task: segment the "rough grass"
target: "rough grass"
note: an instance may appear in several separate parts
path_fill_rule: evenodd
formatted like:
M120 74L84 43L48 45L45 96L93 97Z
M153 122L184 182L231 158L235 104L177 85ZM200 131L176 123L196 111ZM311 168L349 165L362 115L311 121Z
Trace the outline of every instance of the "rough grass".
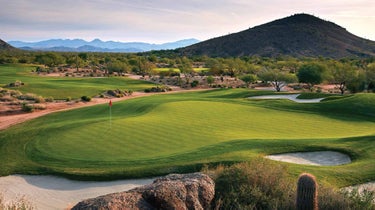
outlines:
M32 93L46 97L52 97L55 99L66 99L67 97L78 98L84 95L91 96L99 95L101 93L107 90L118 89L138 91L142 91L153 86L152 84L145 81L140 81L122 77L91 78L87 77L83 78L65 77L55 77L39 76L31 72L37 68L35 66L23 65L0 65L0 86L4 86L16 80L22 81L25 85L17 88L13 88L25 93Z
M18 173L56 174L83 179L110 179L153 176L175 172L186 172L199 170L204 164L230 163L250 160L256 156L286 152L332 150L344 152L352 157L353 163L346 165L330 167L305 166L290 164L290 173L311 172L324 182L328 182L337 186L344 186L374 180L375 176L374 117L375 94L360 94L352 97L315 104L299 104L286 100L245 100L249 96L262 93L243 89L231 89L179 94L153 96L114 103L112 107L112 122L109 121L109 109L107 105L102 105L53 114L15 126L0 133L0 175Z

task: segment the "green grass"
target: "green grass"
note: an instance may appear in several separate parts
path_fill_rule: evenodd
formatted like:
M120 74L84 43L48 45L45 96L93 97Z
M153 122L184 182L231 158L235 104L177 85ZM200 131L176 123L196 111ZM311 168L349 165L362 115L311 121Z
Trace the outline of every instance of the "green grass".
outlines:
M248 96L260 95L265 92L251 91L244 89L229 89L179 94L159 95L135 99L114 103L112 109L112 122L109 121L109 109L107 105L101 105L48 115L10 128L0 132L0 175L19 173L44 174L56 174L81 179L110 179L153 176L175 172L187 172L199 170L205 164L229 163L244 161L268 154L302 151L337 150L352 156L352 164L332 167L307 166L290 164L291 174L296 175L304 171L312 173L325 182L340 186L375 180L375 107L375 94L360 94L316 104L300 104L285 100L247 100Z
M151 83L143 81L134 80L122 77L94 78L54 77L39 76L31 72L37 67L26 65L0 65L0 86L4 86L17 80L24 82L24 86L17 88L13 88L25 93L32 93L46 97L52 97L56 99L66 99L67 97L78 98L84 95L91 96L99 95L101 93L107 90L114 89L130 89L134 91L142 91L153 86Z

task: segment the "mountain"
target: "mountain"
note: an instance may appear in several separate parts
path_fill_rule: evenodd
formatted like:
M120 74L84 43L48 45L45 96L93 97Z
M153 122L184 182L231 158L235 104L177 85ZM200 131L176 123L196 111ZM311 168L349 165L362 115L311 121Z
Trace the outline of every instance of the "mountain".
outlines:
M375 56L375 42L361 38L350 33L345 29L331 22L323 20L311 15L305 14L297 14L281 19L277 20L236 33L220 37L215 38L186 47L178 50L180 53L186 55L203 55L225 57L246 55L247 56L256 55L270 57L275 57L281 55L288 55L298 57L316 57L321 56L334 58Z
M94 52L142 52L154 50L161 50L174 49L183 47L197 43L200 40L192 39L187 39L174 42L170 42L162 44L153 44L141 42L123 42L107 41L103 41L99 39L95 39L89 42L81 39L51 39L38 42L9 41L10 44L18 48L29 50L55 51Z
M7 50L14 50L15 48L11 46L11 45L4 41L0 39L0 51Z

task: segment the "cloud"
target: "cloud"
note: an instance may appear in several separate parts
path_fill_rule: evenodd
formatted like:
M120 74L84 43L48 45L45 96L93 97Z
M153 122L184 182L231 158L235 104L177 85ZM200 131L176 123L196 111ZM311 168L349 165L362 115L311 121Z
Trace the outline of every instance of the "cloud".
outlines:
M13 40L17 39L24 40L54 38L78 38L91 39L96 38L126 41L151 41L160 42L192 37L202 39L206 39L239 31L280 18L301 12L313 14L317 16L337 23L359 35L365 35L375 40L375 32L372 26L374 22L375 3L369 0L350 1L346 0L319 0L315 1L295 0L269 0L257 1L239 0L235 1L225 0L208 0L204 1L192 0L179 1L165 0L142 0L138 1L128 0L66 0L62 1L52 0L15 0L11 1L5 0L0 0L2 6L0 10L0 26L2 30L0 36L6 40Z

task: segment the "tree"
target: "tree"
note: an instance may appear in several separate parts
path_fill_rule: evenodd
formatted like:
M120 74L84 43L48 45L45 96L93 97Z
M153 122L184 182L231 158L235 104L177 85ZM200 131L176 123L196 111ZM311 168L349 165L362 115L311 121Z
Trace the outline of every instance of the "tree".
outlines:
M339 89L342 95L343 94L344 94L348 84L351 83L356 76L356 72L354 68L348 64L345 64L337 63L331 70L332 83L334 83Z
M249 85L257 81L257 79L256 75L252 74L247 74L242 76L238 79L240 79L246 83L247 88L248 88L251 86Z
M127 63L119 61L120 60L116 60L107 64L107 67L109 71L109 73L116 72L120 73L122 76L122 73L127 72L131 71L130 70L130 68L127 64Z
M213 76L211 76L211 75L207 77L207 82L210 87L211 87L212 83L214 83L214 79L215 80Z
M51 52L47 53L45 53L37 55L35 58L36 62L39 62L37 63L42 64L49 67L54 67L65 62L64 57L63 57L59 54Z
M350 79L347 85L346 85L348 90L353 93L360 92L364 91L366 84L366 76L364 71L363 70L359 70L357 71L356 71L353 77L353 78Z
M366 77L366 87L367 91L371 92L369 91L375 92L375 63L371 63L367 65L365 77Z
M191 61L188 58L184 57L182 59L181 57L180 63L179 61L178 67L181 73L184 74L186 82L186 84L189 84L190 82L189 75L194 71L192 67Z
M323 80L324 79L325 67L321 65L313 63L309 63L311 64L305 64L300 67L298 72L297 75L299 82L308 84L309 85L309 89L312 91L313 86L317 84L320 84Z
M262 80L267 82L271 82L271 83L277 92L280 92L283 87L287 85L287 83L296 82L297 80L296 76L293 74L282 72L276 69L266 69L259 73L258 77Z
M149 61L144 57L140 57L139 60L139 72L144 78L145 76L146 75L151 73L153 68L155 67L154 64Z

